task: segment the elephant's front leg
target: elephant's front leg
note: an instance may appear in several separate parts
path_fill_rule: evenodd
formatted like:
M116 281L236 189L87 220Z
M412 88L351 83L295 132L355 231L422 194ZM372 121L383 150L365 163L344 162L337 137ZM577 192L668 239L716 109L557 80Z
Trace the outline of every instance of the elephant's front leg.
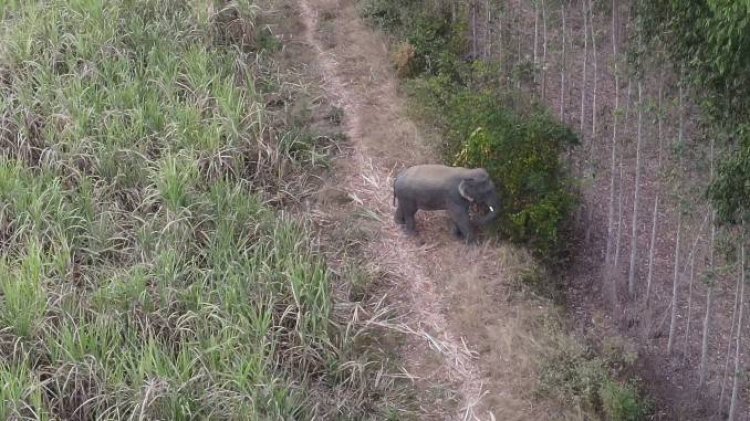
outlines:
M452 233L455 237L460 238L462 238L462 235L460 227L457 224L453 223L452 226Z
M396 224L401 225L405 224L404 212L403 211L400 201L396 209L394 217L394 220Z
M416 235L416 228L415 215L417 211L417 207L416 204L404 203L402 207L400 202L401 215L405 225L405 230L408 235Z
M449 207L448 212L455 225L454 232L460 234L468 244L474 243L475 239L473 233L468 212L468 208L459 207L459 206Z

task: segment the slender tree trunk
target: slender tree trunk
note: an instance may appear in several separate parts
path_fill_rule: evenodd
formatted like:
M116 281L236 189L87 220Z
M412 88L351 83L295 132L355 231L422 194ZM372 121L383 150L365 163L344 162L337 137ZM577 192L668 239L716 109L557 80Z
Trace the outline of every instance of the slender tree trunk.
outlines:
M738 275L735 292L735 300L732 315L729 337L727 344L727 348L724 368L723 369L721 383L721 389L719 403L719 411L723 410L723 405L725 394L726 378L728 374L729 365L731 360L732 339L735 332L735 328L739 303L740 291L742 276Z
M593 218L594 208L593 203L587 208L586 220L585 241L588 245L590 238L591 231L593 224ZM589 168L594 165L590 163L588 164Z
M477 50L478 52L477 37L477 20L476 16L477 12L476 13L477 5L475 0L470 3L471 15L471 19L472 41L472 59L477 59L478 55Z
M597 68L597 54L595 34L595 29L593 17L593 1L589 0L589 25L592 43L593 82L592 103L592 139L596 139L597 130L596 120L597 108L596 104L598 75Z
M492 27L493 27L492 23L491 4L490 0L487 0L485 4L487 15L486 29L485 34L486 32L485 52L484 57L485 55L485 60L489 60L491 56L492 44Z
M503 47L503 43L505 38L503 32L505 28L503 24L503 20L505 13L505 8L501 5L497 15L498 25L498 40L497 45L498 53L498 57L505 62L505 58L503 55L504 52Z
M652 228L650 241L649 256L647 280L645 296L645 305L648 310L650 304L650 295L653 277L654 259L654 253L656 240L658 217L659 194L657 190L657 194L654 202L654 206L652 222Z
M539 65L538 50L539 28L539 0L535 0L534 3L535 18L534 25L534 44L533 48L534 80L535 89L538 82L538 73Z
M613 54L615 89L615 103L613 111L613 122L612 137L610 191L608 210L607 240L605 258L605 266L611 269L612 251L614 240L614 221L615 189L616 158L617 150L617 124L619 108L619 77L617 61L617 46L615 34L616 27L615 12L616 0L613 0L612 7L613 7L612 20L612 36Z
M565 3L561 2L562 35L562 46L561 69L560 108L560 118L563 123L566 123L565 116L565 83L566 61L567 60L566 53L566 26Z
M542 26L542 62L541 66L542 76L542 100L546 99L546 84L547 76L546 72L547 56L547 30L546 13L546 9L544 0L541 0Z
M703 328L700 363L699 368L699 388L703 387L705 383L705 378L707 361L709 337L710 337L710 331L711 313L713 301L713 287L709 286L707 290L706 307L706 312L704 317ZM714 235L712 231L712 237Z
M615 255L613 265L613 269L618 269L619 265L620 252L621 248L621 237L623 222L623 196L624 192L623 183L623 158L621 155L620 160L619 189L618 206L617 229L615 243ZM624 121L624 126L627 127L628 119L630 110L632 85L630 79L628 79L627 84L626 105Z
M684 349L687 354L688 348L688 342L690 333L691 325L692 296L693 285L694 277L694 270L695 256L693 255L690 260L690 268L688 284L688 292L687 315L686 326L684 342Z
M740 354L742 335L742 329L744 302L745 276L745 254L744 235L742 235L741 254L740 282L741 284L739 294L739 308L735 354L734 359L735 366L734 371L732 393L730 403L730 407L728 421L734 421L736 418L737 406L740 378L742 374L741 353ZM744 231L744 223L742 228Z
M593 14L589 15L586 10L586 1L583 2L584 14L584 25L587 19L589 20L589 26L592 36L592 40L594 72L593 77L594 86L592 98L592 134L589 141L589 158L587 166L593 175L593 156L595 155L596 145L596 122L595 117L596 111L596 59L595 42L593 39ZM588 207L587 212L585 238L586 245L589 243L591 231L593 226L593 214L594 212L593 199L592 204ZM589 1L589 12L593 13L590 8L591 3ZM582 122L583 120L584 109L582 107ZM584 34L585 40L588 34Z
M623 222L623 196L624 192L623 183L623 164L622 157L620 157L619 172L619 183L618 206L617 229L615 241L615 254L613 262L613 268L616 269L619 267L619 259L621 247L621 237Z
M688 349L688 341L691 328L691 320L692 300L694 276L695 257L698 243L702 237L703 230L706 224L710 219L710 211L706 215L696 236L689 257L689 265L690 269L689 274L688 302L687 307L687 315L684 346L686 353Z
M676 325L677 299L679 275L679 250L680 234L682 218L682 213L678 202L678 221L677 236L675 252L673 291L671 313L668 343L668 353L671 353ZM678 140L678 144L682 145L684 132L683 87L682 82L679 85L679 117ZM682 153L680 154L678 172L678 176L682 175L683 161Z
M586 6L586 1L582 1L583 14L584 24L584 41L583 64L582 74L581 97L580 131L582 137L584 136L585 118L585 100L586 88L587 66L588 44L588 32Z
M626 104L625 114L624 119L624 125L626 128L629 120L631 100L632 86L631 80L628 77L627 83Z
M674 278L673 279L673 292L670 305L670 322L668 339L667 352L670 355L672 351L676 324L677 304L679 273L679 253L682 218L681 212L678 208L678 217L677 234L675 246Z
M699 365L699 388L702 388L705 383L705 379L708 351L708 345L710 333L710 325L713 300L713 292L714 280L712 276L708 281L706 299L706 312L704 317L700 364ZM709 249L709 262L708 264L709 270L713 270L714 266L715 238L716 234L715 217L715 210L711 209L711 231ZM710 143L710 175L712 181L714 176L714 138L712 137Z
M522 60L522 56L521 52L522 50L521 46L522 38L523 38L519 33L517 36L517 59L516 68L519 68ZM516 77L516 89L520 91L521 83L521 79L518 77ZM517 10L516 15L517 18L519 12Z
M650 302L650 295L653 276L654 260L654 256L656 245L656 237L658 221L658 205L660 197L660 176L657 174L656 189L656 194L652 219L652 230L649 249L649 258L647 280L645 299L645 306L648 311ZM663 81L660 77L657 112L657 131L658 153L658 163L657 168L661 168L662 160L662 120Z
M636 144L635 181L631 238L631 248L629 273L628 282L628 293L632 299L635 295L635 266L637 254L637 233L638 211L640 184L640 161L642 137L642 86L640 80L638 83L638 104L639 102L638 113L637 140Z

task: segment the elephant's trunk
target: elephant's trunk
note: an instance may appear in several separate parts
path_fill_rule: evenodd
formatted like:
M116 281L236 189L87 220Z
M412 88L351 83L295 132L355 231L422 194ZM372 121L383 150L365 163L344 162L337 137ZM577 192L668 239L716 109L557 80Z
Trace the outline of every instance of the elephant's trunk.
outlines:
M396 179L394 179L393 186L393 206L397 205L396 204L396 200L395 187Z
M485 203L489 208L489 213L485 217L481 219L479 223L483 225L487 224L495 220L499 215L501 206L501 202L498 195L494 193L489 197L488 197Z

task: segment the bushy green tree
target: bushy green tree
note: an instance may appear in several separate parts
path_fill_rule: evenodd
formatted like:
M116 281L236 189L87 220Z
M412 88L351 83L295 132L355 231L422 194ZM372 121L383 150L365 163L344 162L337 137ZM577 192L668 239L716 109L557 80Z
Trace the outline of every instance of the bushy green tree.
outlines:
M750 29L750 2L743 0L680 0L658 1L641 0L637 3L639 10L639 20L645 38L670 47L666 50L673 62L700 95L703 107L708 117L712 119L711 136L718 137L720 133L728 134L727 138L735 140L730 147L738 149L731 158L720 165L716 180L708 193L717 208L720 222L736 224L739 213L750 210L750 201L747 200L750 180L750 138L746 130L750 120Z
M578 142L576 134L542 110L536 110L529 115L521 116L502 106L494 95L464 91L455 97L450 106L448 115L457 139L465 139L453 164L471 167L483 167L491 174L501 194L504 208L497 229L514 241L530 245L535 252L546 258L557 258L564 248L563 233L568 226L569 218L576 203L571 181L561 160L562 153Z

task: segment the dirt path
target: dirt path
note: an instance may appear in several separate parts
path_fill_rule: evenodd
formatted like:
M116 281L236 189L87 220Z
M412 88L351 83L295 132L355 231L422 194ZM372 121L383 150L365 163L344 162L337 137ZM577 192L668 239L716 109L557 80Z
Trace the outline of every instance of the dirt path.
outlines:
M344 123L351 148L342 160L336 175L336 187L345 191L360 210L376 220L374 231L364 243L366 259L395 284L390 295L405 315L400 325L390 327L410 333L410 341L400 349L407 373L421 396L428 396L420 409L421 419L495 420L575 419L555 404L541 403L532 394L538 377L536 358L548 344L539 332L549 308L531 301L513 300L514 290L510 283L531 263L525 252L489 240L480 246L467 246L451 237L447 216L442 212L420 213L417 218L418 238L407 238L393 221L392 189L393 175L403 166L440 161L433 150L423 141L415 124L406 117L406 105L399 93L384 40L361 21L352 0L298 0L299 12L304 23L303 42L312 48L328 99L344 110Z
M322 69L326 91L336 105L344 110L344 124L353 147L342 175L344 189L363 207L376 213L381 222L379 231L368 245L368 257L376 259L379 267L384 268L401 283L403 306L412 310L407 322L397 328L408 331L415 340L406 347L407 369L413 377L422 378L430 374L455 386L460 404L455 419L490 419L474 412L483 392L478 369L470 351L461 337L452 332L444 316L444 299L426 268L437 266L447 253L454 253L464 246L439 244L430 234L422 225L424 245L407 239L392 222L392 187L394 167L432 161L435 157L420 142L416 127L404 115L402 102L396 91L396 83L391 74L384 43L358 19L354 6L349 1L301 0L299 4L306 27L305 40L317 51L319 64ZM439 362L422 360L429 354L427 346L442 357ZM477 258L481 251L460 250ZM435 215L428 218L433 222L440 217ZM445 228L439 223L432 228ZM430 410L425 410L425 416L430 416ZM444 243L450 238L437 240Z

